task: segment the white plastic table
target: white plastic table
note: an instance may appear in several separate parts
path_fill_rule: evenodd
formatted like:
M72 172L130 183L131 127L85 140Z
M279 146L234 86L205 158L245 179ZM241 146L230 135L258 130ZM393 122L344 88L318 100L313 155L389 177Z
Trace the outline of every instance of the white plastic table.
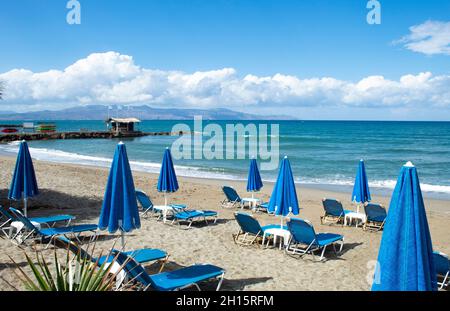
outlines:
M354 219L356 223L356 226L357 228L359 223L364 224L366 221L366 215L362 213L355 212L351 212L346 214L344 220L344 225L348 225L347 224L351 225Z
M278 237L283 238L283 242L284 246L288 246L287 245L291 236L290 232L288 230L280 228L272 228L264 231L264 232L262 244L263 246L267 235L273 235L273 245L276 246L276 242ZM282 246L282 245L280 240L279 247L280 251ZM269 246L269 240L268 240L266 248L267 247Z
M154 209L158 211L162 212L163 216L163 222L166 223L167 215L168 211L169 212L173 213L173 208L170 206L153 206L153 210Z
M245 204L246 203L250 204L249 205L252 209L256 209L257 204L261 202L261 200L256 198L242 198L241 201L241 209L243 209Z

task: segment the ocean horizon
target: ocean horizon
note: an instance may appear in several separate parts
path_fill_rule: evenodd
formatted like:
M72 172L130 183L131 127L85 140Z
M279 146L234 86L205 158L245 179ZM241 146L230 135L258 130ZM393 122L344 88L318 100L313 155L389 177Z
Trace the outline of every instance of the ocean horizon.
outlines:
M309 120L289 121L243 121L225 121L203 120L203 126L213 123L221 126L225 130L226 124L268 124L270 132L270 124L279 124L279 138L280 160L285 156L289 156L296 182L303 185L343 192L351 192L359 159L364 159L371 189L374 194L390 196L395 185L401 166L407 161L411 161L417 166L424 196L444 200L450 200L450 122L440 121L318 121ZM81 139L79 140L29 141L31 155L34 159L53 162L109 167L113 156L115 146L120 139ZM246 154L244 160L207 159L180 159L174 161L178 176L230 180L246 180L250 156ZM167 136L146 136L135 138L127 138L121 139L126 143L130 161L134 170L158 174L164 149L170 146L179 137ZM104 121L88 121L67 120L55 122L59 131L77 131L81 129L94 131L107 130ZM194 129L192 120L147 120L139 124L139 130L149 132L170 131L174 125L182 123ZM18 142L0 145L0 153L12 155L18 151ZM261 171L262 179L267 182L275 181L278 170ZM203 141L208 140L209 136L203 134ZM21 121L7 123L21 123Z

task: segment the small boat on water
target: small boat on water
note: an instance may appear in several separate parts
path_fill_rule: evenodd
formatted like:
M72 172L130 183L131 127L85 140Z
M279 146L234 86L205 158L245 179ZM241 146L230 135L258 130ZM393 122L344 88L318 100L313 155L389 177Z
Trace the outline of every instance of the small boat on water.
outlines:
M15 128L4 128L0 131L3 133L15 133L19 131Z

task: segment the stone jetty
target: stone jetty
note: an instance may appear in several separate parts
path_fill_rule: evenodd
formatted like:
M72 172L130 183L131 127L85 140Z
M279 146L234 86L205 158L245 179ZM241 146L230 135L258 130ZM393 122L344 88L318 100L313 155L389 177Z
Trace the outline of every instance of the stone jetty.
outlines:
M26 141L43 140L73 139L101 139L124 138L150 136L179 136L188 134L190 133L180 132L175 133L171 132L140 132L118 133L117 134L109 131L79 131L75 132L65 132L43 133L22 133L0 134L0 143L9 143L7 142L26 140Z

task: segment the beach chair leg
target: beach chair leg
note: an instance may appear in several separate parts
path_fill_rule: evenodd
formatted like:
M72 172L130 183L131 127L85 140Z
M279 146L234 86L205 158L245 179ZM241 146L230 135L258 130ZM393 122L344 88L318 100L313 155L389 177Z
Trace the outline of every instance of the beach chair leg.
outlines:
M449 276L450 272L447 272L443 280L438 289L438 290L442 290L445 286L446 288L448 284L447 284L449 280Z
M233 236L233 240L235 243L236 244L241 244L237 242L239 241L238 240L242 232L240 231L236 234L231 235Z
M45 250L49 248L48 247L52 244L53 238L55 236L50 236L49 238L49 242L46 244L44 248ZM43 243L44 239L44 237L41 238L41 243Z
M223 282L224 276L224 272L222 275L218 277L219 279L218 286L217 284L216 291L219 291Z
M80 237L81 233L77 234L73 234L73 235L77 241L78 243L82 244Z
M379 227L377 231L381 231L383 229L385 222L384 220L383 222Z
M23 236L21 236L21 230L18 230L15 235L11 238L11 242L12 241L14 245L15 244L13 241L16 241L17 244L15 245L20 246L25 243L30 236L34 233L34 230L29 232L27 235ZM12 231L10 231L11 233L9 234L12 234Z
M99 233L99 231L98 230L94 231L93 232L93 236L92 234L89 240L89 244L93 243L96 239Z
M318 260L321 261L322 261L324 257L324 254L326 250L327 245L326 244L323 248L320 259Z
M340 245L339 253L341 253L343 249L344 243L344 238L342 238Z
M160 260L161 264L160 268L158 272L159 273L161 273L163 270L165 266L165 265L168 261L170 255L168 255L162 260Z
M242 240L244 243L247 239L248 233L245 233Z

